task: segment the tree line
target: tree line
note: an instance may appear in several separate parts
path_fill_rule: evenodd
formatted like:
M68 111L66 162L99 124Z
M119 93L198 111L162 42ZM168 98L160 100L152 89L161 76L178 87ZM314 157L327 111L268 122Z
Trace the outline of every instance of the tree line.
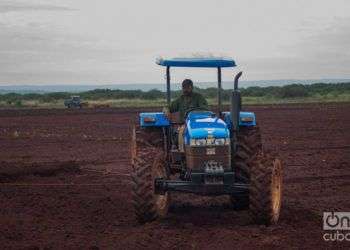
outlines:
M65 99L69 99L72 95L79 95L82 100L133 99L137 99L152 100L165 98L166 94L160 90L154 89L148 91L136 90L128 90L97 89L78 93L62 92L56 92L40 94L34 93L21 94L15 93L0 94L0 101L10 104L23 101L53 102ZM350 82L348 83L317 83L308 85L298 84L292 84L283 86L255 87L240 88L242 96L257 97L272 97L284 99L285 98L299 98L306 97L331 95L336 96L342 94L350 94ZM201 93L206 98L216 98L217 94L217 88L209 88L203 89L195 87L195 91ZM228 89L224 89L222 92L223 101L228 101L232 90ZM172 91L172 97L176 97L180 95L182 91Z

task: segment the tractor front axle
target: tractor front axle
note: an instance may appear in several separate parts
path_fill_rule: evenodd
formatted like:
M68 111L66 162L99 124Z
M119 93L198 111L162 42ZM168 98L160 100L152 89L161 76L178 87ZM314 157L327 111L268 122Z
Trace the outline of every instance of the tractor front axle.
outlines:
M236 196L247 195L249 191L249 186L246 184L238 183L234 183L233 178L234 174L231 172L226 172L222 174L193 173L191 173L191 181L173 180L169 180L161 178L155 179L155 192L158 194L164 194L169 191L173 191L189 193L193 193L201 195L231 195Z

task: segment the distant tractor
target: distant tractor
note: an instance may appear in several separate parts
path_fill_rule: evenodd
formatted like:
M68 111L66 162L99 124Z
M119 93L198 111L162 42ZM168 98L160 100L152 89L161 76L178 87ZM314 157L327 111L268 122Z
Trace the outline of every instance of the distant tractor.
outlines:
M228 195L234 209L239 210L250 209L255 223L268 225L276 223L279 219L282 194L282 162L263 150L260 133L254 112L241 112L241 96L238 87L238 81L243 72L239 72L235 77L233 89L230 100L230 111L222 112L221 83L221 69L225 67L236 67L235 60L223 58L175 58L157 60L157 64L166 67L167 91L167 104L171 103L170 78L170 67L193 67L216 68L218 79L218 109L216 113L208 110L191 109L187 111L184 124L180 124L176 119L170 118L163 112L148 112L139 114L139 124L133 128L131 147L133 171L132 175L133 189L133 203L136 216L139 222L144 223L166 215L170 202L170 196L172 192L183 192L209 196ZM179 140L179 127L185 125L183 140ZM178 144L183 141L183 145Z
M64 105L68 108L82 108L83 106L83 105L81 101L80 96L71 96L71 98L64 101Z

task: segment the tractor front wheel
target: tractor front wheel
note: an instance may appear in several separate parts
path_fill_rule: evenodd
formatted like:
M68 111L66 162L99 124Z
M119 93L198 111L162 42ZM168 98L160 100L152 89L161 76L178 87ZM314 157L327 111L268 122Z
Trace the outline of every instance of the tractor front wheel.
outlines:
M280 160L271 156L272 155L260 153L255 156L255 157L250 164L250 189L249 193L250 207L254 220L259 224L263 224L267 225L274 224L279 220L282 195L282 164Z
M135 214L137 219L140 223L145 223L157 219L155 218L163 217L167 214L170 201L170 196L168 192L163 195L155 194L155 187L154 182L156 178L167 178L166 170L165 166L166 160L164 152L161 148L154 145L154 141L151 142L146 140L152 133L152 131L143 131L142 129L136 130L134 127L132 138L132 164L133 168L132 179L133 187L132 192L132 196ZM158 134L154 134L157 138Z

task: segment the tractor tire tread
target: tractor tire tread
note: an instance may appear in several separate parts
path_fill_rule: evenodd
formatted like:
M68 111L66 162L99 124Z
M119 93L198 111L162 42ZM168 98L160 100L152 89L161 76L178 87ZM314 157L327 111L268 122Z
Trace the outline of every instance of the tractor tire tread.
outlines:
M273 161L276 160L271 154L260 152L254 158L250 163L251 174L249 195L250 205L250 210L256 223L261 224L269 225L275 223L278 219L274 213L272 208L273 204L272 195L272 175L274 170L274 166Z
M159 131L146 130L139 127L134 128L134 133L132 141L132 165L133 171L131 176L132 184L132 202L137 221L141 223L151 222L160 216L154 197L154 181L152 175L154 161L160 154L161 156L163 151L162 144L158 140L152 140L161 134Z

